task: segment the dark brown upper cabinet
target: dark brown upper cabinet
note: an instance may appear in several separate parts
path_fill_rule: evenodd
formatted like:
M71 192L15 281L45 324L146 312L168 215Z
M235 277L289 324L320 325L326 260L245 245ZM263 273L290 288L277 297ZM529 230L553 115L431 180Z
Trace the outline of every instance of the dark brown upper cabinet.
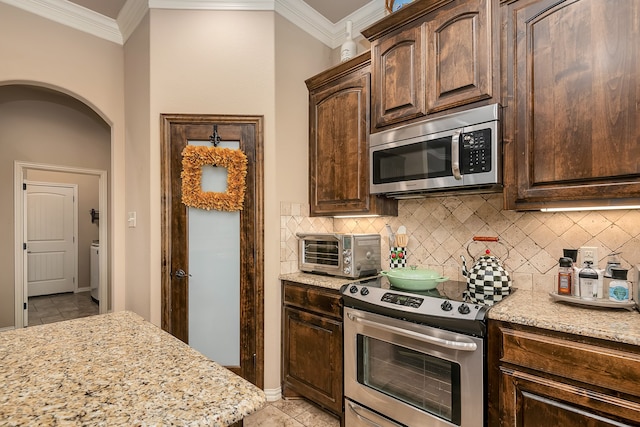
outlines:
M494 98L494 88L494 67L494 51L497 45L491 34L493 0L417 0L361 32L371 41L372 57L372 133L377 131L410 121L414 121L431 114L462 106L474 102Z
M426 22L427 48L427 76L426 80L427 114L436 112L492 97L492 53L490 0L465 0L451 3L434 13L432 18Z
M560 1L556 0L521 0L502 3L503 52L502 59L505 155L504 159L505 205L507 209L527 210L548 207L563 207L593 205L626 205L640 202L640 73L640 1L593 0Z
M369 194L369 156L368 151L370 104L370 51L306 80L309 91L309 184L310 216L354 215L390 215L397 216L397 201Z

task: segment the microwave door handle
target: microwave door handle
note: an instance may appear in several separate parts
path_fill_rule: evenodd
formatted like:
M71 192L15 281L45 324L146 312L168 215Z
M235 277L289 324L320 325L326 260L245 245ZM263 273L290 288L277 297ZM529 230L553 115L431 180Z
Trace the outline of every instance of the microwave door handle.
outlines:
M451 158L452 156L451 162L452 174L456 180L461 180L462 178L460 171L459 157L459 153L460 141L461 130L457 130L452 134L451 145Z
M454 350L468 351L472 352L477 350L477 343L471 342L453 341L419 333L406 329L371 321L354 314L350 313L346 316L352 321L380 329L423 342Z

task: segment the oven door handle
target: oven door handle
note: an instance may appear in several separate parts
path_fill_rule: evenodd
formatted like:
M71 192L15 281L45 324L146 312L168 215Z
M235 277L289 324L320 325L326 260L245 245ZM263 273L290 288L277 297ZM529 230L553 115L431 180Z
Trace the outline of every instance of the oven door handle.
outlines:
M360 407L356 405L351 402L348 402L349 409L353 412L358 419L372 426L377 427L382 427L381 425L371 420L359 412Z
M459 155L461 130L457 130L452 134L451 147L451 166L453 177L457 180L461 180L462 178L460 170Z
M413 331L400 328L371 321L350 313L346 314L350 320L381 329L403 336L450 349L473 352L477 350L477 345L473 342L467 342L453 341L418 333Z

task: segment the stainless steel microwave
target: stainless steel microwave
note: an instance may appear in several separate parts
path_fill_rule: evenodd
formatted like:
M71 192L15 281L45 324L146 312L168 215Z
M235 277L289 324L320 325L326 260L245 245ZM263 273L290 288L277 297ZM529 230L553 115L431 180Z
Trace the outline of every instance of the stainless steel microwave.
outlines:
M459 190L496 190L501 188L502 178L502 149L500 117L502 112L499 104L493 104L406 125L370 135L370 193L375 194L384 194L390 197L403 198L413 197L427 192Z
M351 234L329 233L297 233L299 244L299 254L298 262L300 271L336 276L356 278L377 275L381 269L381 238L379 234Z

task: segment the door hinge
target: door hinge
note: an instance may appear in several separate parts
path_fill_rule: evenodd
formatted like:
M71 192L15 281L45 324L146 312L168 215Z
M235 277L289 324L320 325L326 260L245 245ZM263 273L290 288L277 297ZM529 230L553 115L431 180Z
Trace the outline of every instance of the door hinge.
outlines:
M27 188L27 184L25 183L23 183L23 190L26 190Z
M27 244L25 243L23 243L23 250L26 250L27 248Z
M23 309L26 310L27 308L27 304L25 301L23 304Z

